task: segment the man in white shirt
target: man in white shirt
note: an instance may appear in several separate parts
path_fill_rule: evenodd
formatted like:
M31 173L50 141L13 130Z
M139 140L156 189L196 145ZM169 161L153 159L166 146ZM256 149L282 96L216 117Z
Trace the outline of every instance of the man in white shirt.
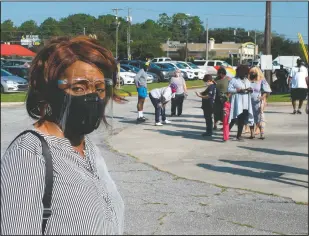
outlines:
M299 58L297 61L297 67L292 68L289 77L289 85L291 89L291 96L293 108L293 114L301 114L301 109L303 102L306 98L308 89L307 80L308 82L308 69L303 65L305 64ZM299 102L298 109L296 112L296 103L297 99Z
M166 119L165 108L166 104L174 97L177 90L177 86L175 83L171 83L169 86L161 88L156 88L150 91L149 96L150 99L155 109L155 125L158 126L162 126L163 124L167 124L172 123ZM160 113L162 117L162 124L160 121Z

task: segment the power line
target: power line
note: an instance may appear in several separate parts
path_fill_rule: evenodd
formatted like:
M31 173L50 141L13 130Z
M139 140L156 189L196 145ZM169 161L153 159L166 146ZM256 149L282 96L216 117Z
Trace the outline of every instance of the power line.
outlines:
M236 14L203 14L203 16L216 16L237 17L250 17L248 18L255 17L265 17L265 15L254 15ZM181 12L177 12L165 11L163 12L160 10L147 9L141 8L137 8L133 10L142 11L159 12L163 14L164 13L169 13L174 14L183 13ZM308 16L273 16L272 14L272 17L279 18L293 18L308 19ZM183 14L185 14L184 12Z

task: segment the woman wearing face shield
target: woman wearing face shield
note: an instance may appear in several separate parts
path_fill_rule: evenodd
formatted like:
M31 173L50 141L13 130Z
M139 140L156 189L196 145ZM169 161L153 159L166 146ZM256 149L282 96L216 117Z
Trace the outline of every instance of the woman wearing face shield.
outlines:
M17 137L8 148L1 160L1 226L2 234L9 235L40 235L44 234L63 235L106 235L123 234L124 204L115 184L109 174L103 157L96 146L87 135L97 129L102 119L106 124L105 113L105 107L111 98L119 102L124 100L113 94L113 86L116 82L117 65L111 52L103 47L94 39L84 36L80 36L72 39L64 37L52 40L37 54L32 63L29 76L30 86L26 102L26 109L31 118L37 120L31 128Z
M231 105L229 119L230 126L229 124L230 131L234 125L237 121L238 125L238 129L237 133L236 140L243 141L241 136L243 128L246 123L253 125L254 120L253 119L253 114L250 94L253 92L250 81L248 79L249 67L246 65L239 65L236 70L236 76L229 83L228 87L228 91L231 95Z
M267 96L270 92L271 94L271 89L264 76L261 70L257 67L252 67L249 72L249 79L251 82L251 86L253 90L251 94L251 98L252 108L254 120L254 125L250 126L250 132L251 134L250 139L256 138L255 137L254 130L254 126L258 127L260 130L260 138L263 139L265 138L264 133L264 122L265 124L264 109L265 105Z
M171 103L171 116L175 116L176 114L176 108L177 110L177 116L179 116L182 114L183 104L183 102L186 95L187 97L187 88L186 83L184 79L181 75L181 71L178 69L176 69L174 76L173 78L172 76L170 83L175 83L177 86L177 90L175 94L175 98L172 98Z

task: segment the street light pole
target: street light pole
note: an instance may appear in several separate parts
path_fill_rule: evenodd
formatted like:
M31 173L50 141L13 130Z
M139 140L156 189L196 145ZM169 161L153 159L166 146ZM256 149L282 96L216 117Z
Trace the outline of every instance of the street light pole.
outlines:
M256 32L255 30L254 43L254 58L252 59L256 60Z
M167 57L169 57L169 42L170 38L168 38L167 43Z
M185 56L185 60L187 63L188 55L188 18L186 18L186 47ZM189 17L190 15L191 14L187 14L185 15Z
M130 46L131 40L131 23L130 8L128 8L128 20L127 18L128 23L127 36L127 56L128 60L131 60L131 50Z
M208 60L209 48L209 35L208 22L208 18L206 18L206 60Z
M266 1L266 9L265 26L265 54L267 55L271 55L271 1ZM265 77L268 83L271 84L272 80L271 82L272 74L272 70L265 70Z

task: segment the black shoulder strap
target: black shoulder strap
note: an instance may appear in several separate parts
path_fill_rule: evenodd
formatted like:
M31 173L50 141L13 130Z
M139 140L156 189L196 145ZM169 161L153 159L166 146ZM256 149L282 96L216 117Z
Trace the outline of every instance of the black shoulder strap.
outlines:
M42 201L44 209L43 210L42 234L43 236L45 231L47 221L51 215L51 203L53 184L53 168L52 157L50 151L50 150L46 141L41 135L33 130L26 130L21 133L13 140L9 146L18 138L23 135L27 133L31 133L40 139L42 146L42 154L45 160L45 171L46 169L45 178L45 189Z

